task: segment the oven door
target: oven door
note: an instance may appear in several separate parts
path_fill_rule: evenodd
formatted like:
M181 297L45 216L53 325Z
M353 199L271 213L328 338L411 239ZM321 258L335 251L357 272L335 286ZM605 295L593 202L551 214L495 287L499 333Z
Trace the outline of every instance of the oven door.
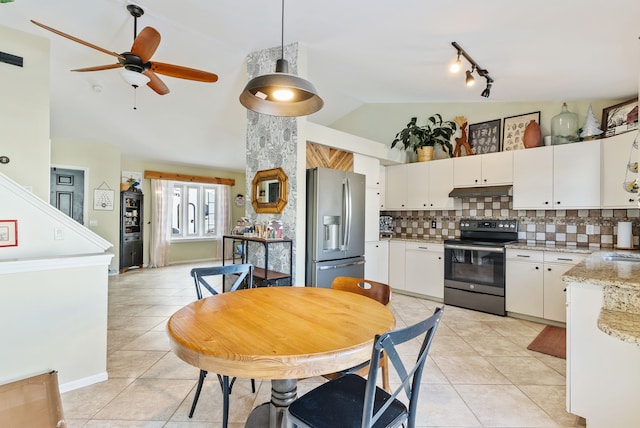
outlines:
M469 244L445 244L445 287L498 296L505 296L505 251L503 246L497 246L493 247Z

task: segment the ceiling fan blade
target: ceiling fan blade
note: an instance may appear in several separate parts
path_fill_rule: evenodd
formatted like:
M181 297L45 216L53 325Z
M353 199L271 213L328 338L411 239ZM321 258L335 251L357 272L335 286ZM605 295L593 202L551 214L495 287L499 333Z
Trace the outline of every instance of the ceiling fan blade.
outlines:
M216 82L219 77L215 74L191 68L170 64L155 62L151 63L151 71L160 74L183 79L206 82Z
M120 59L126 59L119 54L105 49L98 46L82 40L45 25L33 20L30 21L38 26L54 33L63 37L67 38L71 40L102 52L116 57Z
M167 95L170 91L166 85L153 71L148 70L142 73L147 76L150 80L147 84L152 90L161 95Z
M145 27L138 35L135 39L130 52L139 57L142 61L144 63L148 62L156 50L160 42L161 37L159 32L152 27Z
M112 64L100 66L89 67L71 70L71 71L80 72L84 72L99 71L113 69L122 67L122 64L118 63L116 64Z

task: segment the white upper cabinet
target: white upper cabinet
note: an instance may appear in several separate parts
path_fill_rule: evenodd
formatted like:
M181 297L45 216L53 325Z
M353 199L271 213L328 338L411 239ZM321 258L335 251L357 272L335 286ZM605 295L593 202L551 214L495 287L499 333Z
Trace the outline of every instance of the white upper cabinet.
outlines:
M637 132L629 132L601 140L602 182L601 194L602 200L601 206L605 208L637 208L637 193L631 193L625 190L625 184L633 181L638 175L632 171L633 167L637 172L638 164L638 149L631 149ZM631 163L631 168L627 165Z
M407 208L414 210L424 210L429 209L429 167L431 162L418 162L407 164Z
M396 209L411 210L446 210L455 209L456 200L448 196L453 187L453 159L441 159L425 162L418 162L386 167L386 194L385 198L386 210Z
M554 209L585 208L600 208L600 140L591 141L554 146L553 178L554 186L554 198L553 205Z
M379 169L380 173L379 174L379 180L380 184L379 189L379 209L382 210L386 209L386 167L380 164Z
M552 209L553 205L553 147L540 147L533 149L526 149L514 151L513 156L513 209Z
M385 194L386 210L402 210L407 209L407 167L409 164L388 166L386 169L386 190Z
M355 153L353 155L353 171L362 174L366 176L366 187L380 187L380 164L379 159Z
M600 140L514 151L513 209L565 209L600 208Z
M500 152L480 155L476 155L454 158L454 187L470 187L492 185L496 185L511 184L513 180L513 151Z
M451 210L456 209L456 202L460 202L460 200L448 196L453 188L454 158L443 159L433 162L429 162L429 209L446 210Z

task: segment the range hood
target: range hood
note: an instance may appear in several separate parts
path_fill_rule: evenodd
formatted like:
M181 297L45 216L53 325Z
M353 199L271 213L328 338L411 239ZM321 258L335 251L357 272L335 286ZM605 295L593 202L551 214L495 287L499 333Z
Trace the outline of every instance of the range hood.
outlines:
M471 187L455 188L449 193L449 197L455 197L459 198L466 197L473 197L496 196L512 196L512 185L501 185L499 186L493 186Z

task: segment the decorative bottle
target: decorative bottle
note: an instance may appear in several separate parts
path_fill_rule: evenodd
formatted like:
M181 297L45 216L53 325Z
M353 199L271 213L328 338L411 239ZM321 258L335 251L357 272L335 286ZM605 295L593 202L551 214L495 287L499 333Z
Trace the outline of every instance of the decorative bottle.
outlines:
M569 111L566 102L563 104L561 113L553 117L551 121L551 139L552 145L564 144L578 141L578 115Z

